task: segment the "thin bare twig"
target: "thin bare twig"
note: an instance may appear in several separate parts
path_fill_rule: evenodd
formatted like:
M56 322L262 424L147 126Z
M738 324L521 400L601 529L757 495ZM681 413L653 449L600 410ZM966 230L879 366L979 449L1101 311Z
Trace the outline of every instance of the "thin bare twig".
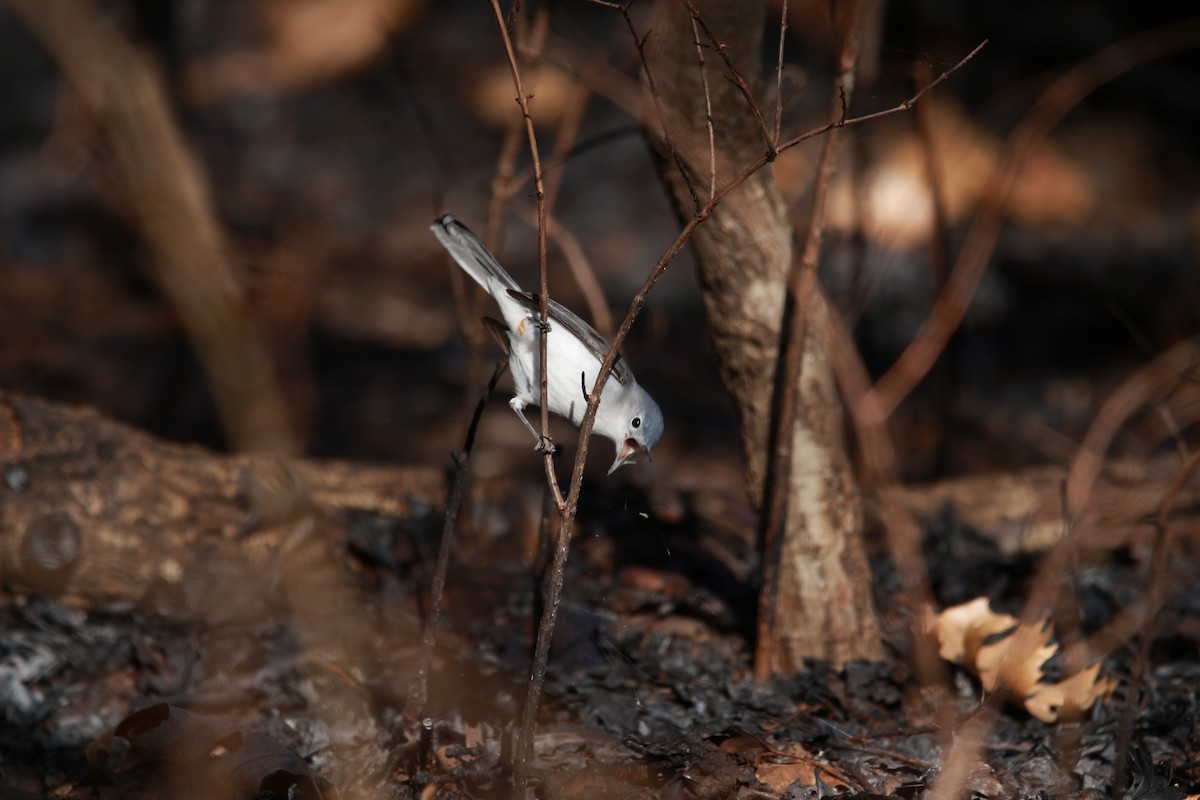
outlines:
M1067 481L1067 511L1078 518L1087 507L1093 485L1100 472L1104 457L1117 431L1136 410L1178 382L1186 379L1186 375L1200 363L1200 337L1193 337L1177 343L1131 376L1103 404L1092 423L1071 466Z
M694 16L691 21L694 41L705 103L705 121L708 140L709 154L709 182L708 197L712 198L716 188L716 156L715 133L710 89L709 88L707 70L703 52L703 46L700 40L697 20Z
M986 201L977 211L953 270L928 317L910 344L872 390L878 412L888 416L928 372L961 322L971 299L982 278L1000 232L1020 167L1051 131L1084 97L1137 65L1166 55L1200 46L1200 18L1149 30L1120 41L1072 68L1049 86L1010 136L1006 156L993 174L985 195ZM936 81L923 91L934 88Z
M1200 362L1200 338L1192 337L1178 343L1126 380L1101 407L1084 439L1068 474L1064 491L1064 520L1068 531L1042 559L1025 602L1021 618L1024 623L1032 624L1046 615L1053 606L1053 600L1069 567L1072 554L1081 531L1092 523L1087 514L1093 486L1100 472L1104 456L1117 431L1129 417L1153 398L1184 378L1186 372Z
M645 39L639 38L628 9L632 4L633 0L620 4L603 0L590 0L595 4L614 9L620 12L634 42L651 96L654 103L657 117L663 131L663 137L671 154L672 159L692 198L694 206L698 210L701 206L701 202L692 181L692 174L675 147L670 124L662 103L653 74L645 54Z
M988 44L988 40L985 39L951 68L940 74L938 78L898 105L890 108L856 117L839 119L806 132L790 139L778 147L778 152L782 152L798 145L812 138L822 135L835 128L855 125L910 111L925 94L950 77L963 67Z
M509 117L498 155L492 182L483 240L486 248L498 258L502 255L507 207L518 188L529 179L517 173L516 166L524 133L523 118L520 114ZM482 314L485 291L471 280L464 290L469 297L467 323L468 358L467 369L468 385L473 384L480 372L486 336L478 321ZM549 29L549 14L543 9L532 28L521 27L521 18L514 19L518 41L527 38L527 47L523 48L530 62L537 64ZM463 285L466 276L456 269L452 273L455 286Z
M538 633L528 690L521 719L513 766L513 796L523 800L528 779L528 762L532 752L533 735L548 660L550 640L555 624L571 528L564 511L566 504L554 471L552 446L545 446L550 442L549 429L547 360L548 309L549 295L546 250L547 215L544 185L535 130L529 108L528 97L523 89L520 71L498 0L491 0L504 43L518 102L524 119L533 168L538 221L538 245L540 288L539 365L540 369L540 420L546 478L560 516L556 554Z
M729 194L737 189L751 176L770 162L769 156L764 154L745 166L739 173L718 189L710 200L698 208L651 270L641 288L634 297L612 341L592 389L580 427L580 445L568 490L566 512L573 516L573 509L577 502L578 487L582 480L582 467L602 388L607 381L623 344L635 320L644 306L648 295L674 258L688 242L698 226L708 219L712 212ZM781 148L794 146L807 139L835 128L910 110L913 104L928 90L959 69L983 47L982 43L948 71L908 100L889 110L860 117L850 118L819 128L795 138Z
M718 40L701 15L692 0L679 0L689 13L694 23L700 26L716 51L724 61L730 78L741 92L754 119L765 144L769 160L773 160L777 152L776 143L772 138L760 109L748 85L734 65L725 45Z
M779 31L779 42L776 68L775 105L775 127L772 142L773 147L777 150L781 136L783 100L782 93L782 84L784 53L788 14L788 0L783 0L782 4Z
M1178 494L1200 467L1200 450L1196 450L1179 470L1161 499L1155 521L1156 534L1151 564L1150 584L1147 595L1157 601L1142 616L1143 624L1137 626L1141 633L1137 655L1132 668L1124 706L1119 722L1116 740L1116 754L1113 785L1116 790L1123 790L1134 719L1138 707L1141 689L1154 638L1154 627L1146 623L1154 619L1171 591L1166 573L1167 556L1170 545L1169 513ZM1195 577L1189 574L1185 579L1190 581Z
M457 518L461 505L470 465L470 459L479 423L486 405L507 365L507 359L502 359L496 366L484 392L478 400L473 414L470 420L462 449L451 454L456 468L455 476L447 502L438 557L431 585L423 631L416 679L409 692L406 713L413 719L422 713L428 697L428 680L436 631L439 622L441 601L444 592L445 580L453 544Z
M498 0L491 1L504 44L517 97L524 121L533 166L538 222L538 257L540 281L539 369L540 375L539 393L541 438L543 446L545 471L557 505L561 509L564 503L553 466L553 450L549 433L548 386L546 370L549 296L546 251L546 221L545 190L536 136L528 101L529 97L523 89L520 71L511 39Z
M1028 621L1042 616L1059 584L1064 565L1073 551L1079 530L1084 525L1094 483L1099 475L1103 459L1117 431L1137 410L1181 380L1185 380L1200 360L1200 338L1192 337L1176 344L1126 380L1108 399L1097 414L1070 469L1064 490L1064 517L1071 535L1064 536L1043 559L1023 611L1022 619ZM1118 759L1116 763L1114 786L1122 786L1124 778L1124 757L1128 753L1130 729L1153 632L1146 624L1166 600L1191 575L1167 574L1166 553L1169 540L1167 523L1169 511L1175 497L1200 463L1200 457L1194 457L1184 464L1164 494L1155 519L1157 530L1148 591L1138 602L1118 615L1108 626L1064 655L1076 663L1094 659L1140 630L1142 634L1130 682L1129 692L1118 729Z

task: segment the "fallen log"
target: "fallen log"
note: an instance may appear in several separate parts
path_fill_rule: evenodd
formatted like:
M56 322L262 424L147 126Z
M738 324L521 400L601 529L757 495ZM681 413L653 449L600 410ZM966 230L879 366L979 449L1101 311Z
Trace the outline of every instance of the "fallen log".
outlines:
M347 512L363 512L402 519L441 513L446 497L446 475L438 469L216 454L199 447L167 443L87 408L72 408L0 390L0 580L6 584L80 597L89 602L159 603L195 591L188 581L210 581L198 562L244 563L242 578L252 578L265 558L277 558L297 532L298 521L310 520L302 532L329 545L343 537Z

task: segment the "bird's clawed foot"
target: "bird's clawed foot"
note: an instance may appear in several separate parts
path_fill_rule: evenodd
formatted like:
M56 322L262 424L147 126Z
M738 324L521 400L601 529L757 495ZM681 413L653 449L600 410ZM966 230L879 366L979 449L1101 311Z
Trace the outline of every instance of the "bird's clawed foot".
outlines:
M557 453L557 449L550 436L543 436L539 435L537 443L535 445L535 451L543 455L553 455Z

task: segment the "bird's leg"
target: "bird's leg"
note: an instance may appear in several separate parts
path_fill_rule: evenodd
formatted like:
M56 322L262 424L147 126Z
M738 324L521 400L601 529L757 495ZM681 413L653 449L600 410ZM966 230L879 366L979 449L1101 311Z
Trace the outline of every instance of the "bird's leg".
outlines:
M553 454L557 451L552 440L547 436L542 436L532 425L524 414L524 408L528 404L519 397L514 397L510 400L509 405L536 440L535 449L538 453L544 454L547 453Z

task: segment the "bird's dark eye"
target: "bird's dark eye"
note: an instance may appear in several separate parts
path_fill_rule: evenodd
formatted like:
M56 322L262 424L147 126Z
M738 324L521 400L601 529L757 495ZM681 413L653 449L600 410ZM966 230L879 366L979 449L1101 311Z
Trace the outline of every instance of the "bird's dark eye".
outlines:
M642 422L640 417L634 417L631 422L632 427L636 429L640 427Z

